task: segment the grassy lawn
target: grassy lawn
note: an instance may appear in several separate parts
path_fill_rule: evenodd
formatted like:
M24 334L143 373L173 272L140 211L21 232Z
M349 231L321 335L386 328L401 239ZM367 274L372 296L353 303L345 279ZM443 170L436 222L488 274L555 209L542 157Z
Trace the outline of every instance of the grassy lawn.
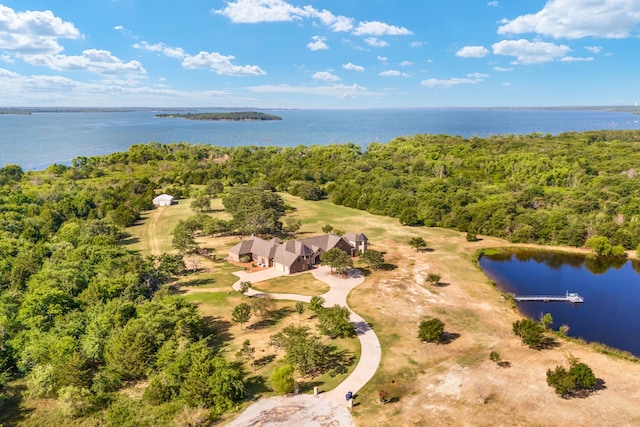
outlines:
M334 205L326 201L310 202L283 194L284 201L295 208L287 214L302 221L299 237L318 235L326 224L347 232L363 232L368 236L371 248L385 253L385 261L391 267L383 271L369 271L364 283L353 290L348 297L350 307L370 323L381 342L382 360L376 375L358 394L358 405L351 411L359 425L389 425L390 418L397 425L465 425L488 424L504 425L625 424L640 412L632 402L637 393L636 377L640 374L640 365L603 355L577 343L560 341L557 348L535 351L524 346L512 332L512 323L520 318L471 259L478 249L518 246L482 235L480 242L467 242L463 233L450 230L401 226L397 220ZM268 345L270 336L290 324L306 325L315 331L317 321L307 310L300 319L292 309L294 301L277 301L279 308L290 312L271 322L262 322L255 315L243 329L231 322L231 310L241 302L251 303L251 299L231 290L230 285L238 279L230 273L238 267L217 261L197 273L181 279L186 298L195 303L225 339L223 353L232 361L244 340L250 340L261 363L255 370L247 363L249 396L256 397L270 394L269 377L284 355ZM607 385L606 389L589 398L567 401L558 398L545 382L545 371L565 361L567 353L585 361ZM315 295L323 293L326 288L315 283L308 274L256 284L256 288L269 292ZM444 323L449 340L444 344L422 343L417 337L417 324L428 317L439 317ZM335 387L346 375L332 377L328 373L318 378L299 378L304 393L315 385L325 390ZM233 237L201 239L207 247L215 248L218 256L239 240ZM345 341L328 342L359 357L358 340ZM431 250L418 253L407 245L411 237L423 237ZM494 349L513 365L507 369L498 369L488 356ZM441 274L443 286L433 288L423 283L429 273ZM382 389L388 393L389 404L379 405L377 395ZM180 218L191 214L183 205L170 212ZM157 222L170 226L176 219L158 218ZM167 228L155 228L162 231L170 245ZM142 251L151 246L139 242ZM617 413L606 408L621 408Z
M330 287L326 284L316 279L309 273L305 273L293 276L283 276L264 282L253 283L252 287L257 290L264 292L275 293L284 293L297 294L311 296L321 295L329 291Z

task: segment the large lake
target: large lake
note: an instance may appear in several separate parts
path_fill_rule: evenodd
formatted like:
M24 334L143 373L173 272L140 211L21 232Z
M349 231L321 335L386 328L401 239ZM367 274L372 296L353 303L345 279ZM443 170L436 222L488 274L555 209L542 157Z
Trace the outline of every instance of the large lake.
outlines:
M570 327L568 335L582 338L588 341L600 342L612 347L628 351L640 357L640 264L636 261L620 261L612 265L601 260L593 260L580 256L553 253L535 252L520 252L493 256L483 256L480 260L480 265L484 271L497 285L501 291L520 295L564 295L566 291L579 293L584 299L584 303L576 304L565 302L519 302L518 306L521 312L531 318L538 320L541 314L550 312L554 320L552 327L557 330L561 325L566 324Z
M392 110L277 110L265 112L282 116L282 121L242 122L209 122L178 119L158 119L152 111L71 113L35 113L31 115L0 115L0 167L9 164L18 164L24 169L42 169L53 163L70 164L73 157L100 155L126 150L133 144L152 142L170 143L175 142L201 143L222 146L255 145L295 146L300 145L321 145L352 142L364 148L371 142L387 142L396 137L418 134L442 134L484 137L497 134L527 134L535 132L555 134L567 131L581 131L603 129L640 129L640 117L629 112L552 110L478 109L396 109Z

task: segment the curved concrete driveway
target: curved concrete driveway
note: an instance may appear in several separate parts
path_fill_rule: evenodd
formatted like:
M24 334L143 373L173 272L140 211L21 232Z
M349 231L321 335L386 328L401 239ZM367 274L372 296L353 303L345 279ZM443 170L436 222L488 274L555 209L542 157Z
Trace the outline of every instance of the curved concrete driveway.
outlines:
M336 305L348 307L350 314L350 320L354 325L361 347L360 359L354 371L340 384L335 389L319 394L323 398L342 403L346 402L345 395L349 390L355 395L373 376L377 370L381 359L381 350L380 343L375 333L365 320L350 309L347 303L347 296L352 289L364 281L364 275L356 269L350 270L347 278L340 278L330 273L330 268L325 266L310 270L315 278L326 283L330 286L330 290L321 296L325 301L325 306L330 307ZM235 291L240 291L240 282L247 281L253 283L268 280L283 275L283 273L270 269L252 273L241 271L233 273L241 279L232 285ZM279 294L273 293L273 298L309 302L312 297L295 294ZM252 296L263 293L251 288L245 294Z

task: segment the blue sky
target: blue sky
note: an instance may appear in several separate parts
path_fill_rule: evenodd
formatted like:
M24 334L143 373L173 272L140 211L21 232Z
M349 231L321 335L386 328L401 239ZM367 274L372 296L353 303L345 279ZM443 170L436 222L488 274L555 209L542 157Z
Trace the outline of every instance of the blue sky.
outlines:
M0 0L0 106L88 106L318 108L371 108L632 105L640 100L640 0L519 0L438 2L427 0L195 0L166 1L150 0Z

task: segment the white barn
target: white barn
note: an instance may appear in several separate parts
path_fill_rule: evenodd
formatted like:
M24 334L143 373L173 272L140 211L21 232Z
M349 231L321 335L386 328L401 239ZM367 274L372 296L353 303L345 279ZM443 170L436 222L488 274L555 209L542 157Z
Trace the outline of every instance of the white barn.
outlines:
M174 198L173 196L166 194L161 194L153 199L153 202L154 206L169 206L173 204Z

